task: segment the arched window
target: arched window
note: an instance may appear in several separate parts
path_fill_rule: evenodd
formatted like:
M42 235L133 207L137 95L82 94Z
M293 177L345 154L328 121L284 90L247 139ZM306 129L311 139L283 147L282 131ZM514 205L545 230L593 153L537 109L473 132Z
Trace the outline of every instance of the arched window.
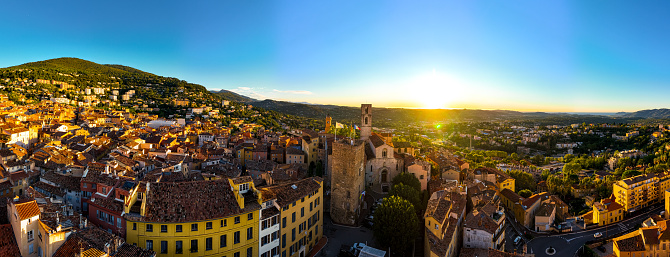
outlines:
M367 106L365 109L365 114L369 114L369 110Z
M383 149L382 153L382 157L385 158L387 157L387 149Z
M365 121L366 126L368 123L368 117L365 117L364 119Z
M383 170L381 174L381 182L384 183L388 182L388 172L387 170Z

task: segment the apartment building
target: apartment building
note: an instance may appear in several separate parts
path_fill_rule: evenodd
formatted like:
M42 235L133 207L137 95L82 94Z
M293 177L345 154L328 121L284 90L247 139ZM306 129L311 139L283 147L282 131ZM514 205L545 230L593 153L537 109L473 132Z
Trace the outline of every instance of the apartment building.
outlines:
M626 212L632 212L658 202L663 199L663 195L666 190L670 189L670 171L657 174L644 174L618 181L613 186L613 193L616 198L616 202L623 206Z
M233 256L246 257L259 256L258 229L260 204L259 191L255 189L252 179L248 175L238 178L185 182L164 182L146 183L146 194L138 214L133 207L138 200L137 194L142 190L132 190L131 195L124 205L126 224L126 241L145 249L154 251L160 256Z

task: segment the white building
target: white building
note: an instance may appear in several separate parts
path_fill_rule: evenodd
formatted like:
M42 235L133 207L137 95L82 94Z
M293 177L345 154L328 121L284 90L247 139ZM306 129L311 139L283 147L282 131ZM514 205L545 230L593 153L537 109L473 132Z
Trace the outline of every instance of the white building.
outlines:
M263 199L262 208L260 212L259 225L259 256L264 257L270 257L279 256L280 252L280 208L276 203L274 196L270 199Z
M483 207L468 214L463 225L463 247L470 248L492 249L504 251L505 239L505 215L502 208L490 202Z

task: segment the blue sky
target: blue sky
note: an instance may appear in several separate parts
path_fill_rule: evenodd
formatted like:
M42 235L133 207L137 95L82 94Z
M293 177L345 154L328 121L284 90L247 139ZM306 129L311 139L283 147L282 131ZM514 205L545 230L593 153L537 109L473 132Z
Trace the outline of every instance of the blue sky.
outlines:
M325 104L356 105L365 102L387 107L508 109L527 111L608 112L670 107L665 99L670 91L670 1L660 1L447 1L251 1L38 1L12 1L4 3L0 11L0 67L59 57L76 57L100 63L122 64L164 76L176 77L214 89L228 89L253 97Z

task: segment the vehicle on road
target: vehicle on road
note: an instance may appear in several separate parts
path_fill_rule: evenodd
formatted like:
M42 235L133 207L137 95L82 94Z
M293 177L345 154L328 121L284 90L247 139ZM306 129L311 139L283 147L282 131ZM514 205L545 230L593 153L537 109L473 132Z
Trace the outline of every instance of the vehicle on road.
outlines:
M514 240L514 245L517 245L522 242L522 238L519 236L517 236Z
M593 237L598 238L602 236L602 233L598 232L593 235L595 236Z

